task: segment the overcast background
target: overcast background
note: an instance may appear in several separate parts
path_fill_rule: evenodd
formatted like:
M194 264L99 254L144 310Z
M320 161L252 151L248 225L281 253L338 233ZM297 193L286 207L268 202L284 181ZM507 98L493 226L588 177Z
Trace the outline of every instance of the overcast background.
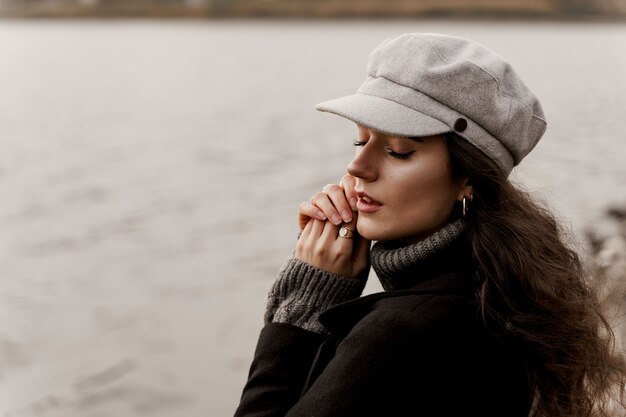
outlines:
M407 32L441 32L469 37L486 44L509 60L542 102L549 124L543 139L512 176L553 208L584 245L585 230L615 231L604 219L605 207L626 203L626 27L620 21L478 20L416 18L411 20L236 20L152 20L148 19L82 20L0 20L0 292L0 417L230 416L236 408L261 326L266 296L275 274L295 244L297 204L343 175L352 154L356 127L339 117L314 111L314 103L354 92L364 78L368 53L382 40ZM365 293L381 290L373 273Z

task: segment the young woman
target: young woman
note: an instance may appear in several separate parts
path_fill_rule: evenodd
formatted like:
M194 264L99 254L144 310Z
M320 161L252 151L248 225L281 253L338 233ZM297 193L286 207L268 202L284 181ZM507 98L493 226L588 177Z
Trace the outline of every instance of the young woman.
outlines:
M265 321L236 416L334 417L339 416L581 416L604 415L620 406L626 377L623 359L612 352L612 334L583 271L578 255L569 247L553 215L508 181L509 171L527 155L544 133L546 123L539 101L502 57L480 44L464 38L415 32L382 42L370 55L367 78L356 94L317 105L318 110L335 113L357 123L356 154L340 184L329 185L299 208L300 233L294 254L282 268L269 294ZM372 266L386 291L359 298Z

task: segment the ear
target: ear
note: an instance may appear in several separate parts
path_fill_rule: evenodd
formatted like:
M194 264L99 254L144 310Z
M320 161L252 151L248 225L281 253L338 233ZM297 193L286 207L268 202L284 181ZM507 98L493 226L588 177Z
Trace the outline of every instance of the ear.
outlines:
M467 177L463 177L459 182L459 191L457 195L457 199L458 201L462 201L464 197L471 198L474 192L473 187L469 178Z

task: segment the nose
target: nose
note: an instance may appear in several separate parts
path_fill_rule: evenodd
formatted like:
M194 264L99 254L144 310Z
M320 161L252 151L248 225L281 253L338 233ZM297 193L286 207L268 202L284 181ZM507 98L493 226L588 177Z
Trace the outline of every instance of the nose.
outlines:
M377 177L377 170L375 164L375 159L374 150L371 146L370 141L358 152L353 160L347 165L347 172L354 177L367 181L374 181Z

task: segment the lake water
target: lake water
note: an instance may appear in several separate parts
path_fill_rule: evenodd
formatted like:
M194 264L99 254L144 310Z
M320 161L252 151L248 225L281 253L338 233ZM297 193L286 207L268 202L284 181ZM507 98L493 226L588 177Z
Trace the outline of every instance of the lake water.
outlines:
M405 32L442 32L469 37L487 44L509 60L542 101L549 127L542 141L515 172L513 178L547 201L579 237L589 227L598 227L605 207L626 201L626 25L605 24L424 21L290 21L4 21L0 23L0 247L0 417L230 416L236 408L262 322L266 295L276 272L295 244L297 204L342 175L353 151L354 125L340 118L313 110L317 102L354 92L364 77L368 53L381 41ZM381 289L372 274L365 293Z

